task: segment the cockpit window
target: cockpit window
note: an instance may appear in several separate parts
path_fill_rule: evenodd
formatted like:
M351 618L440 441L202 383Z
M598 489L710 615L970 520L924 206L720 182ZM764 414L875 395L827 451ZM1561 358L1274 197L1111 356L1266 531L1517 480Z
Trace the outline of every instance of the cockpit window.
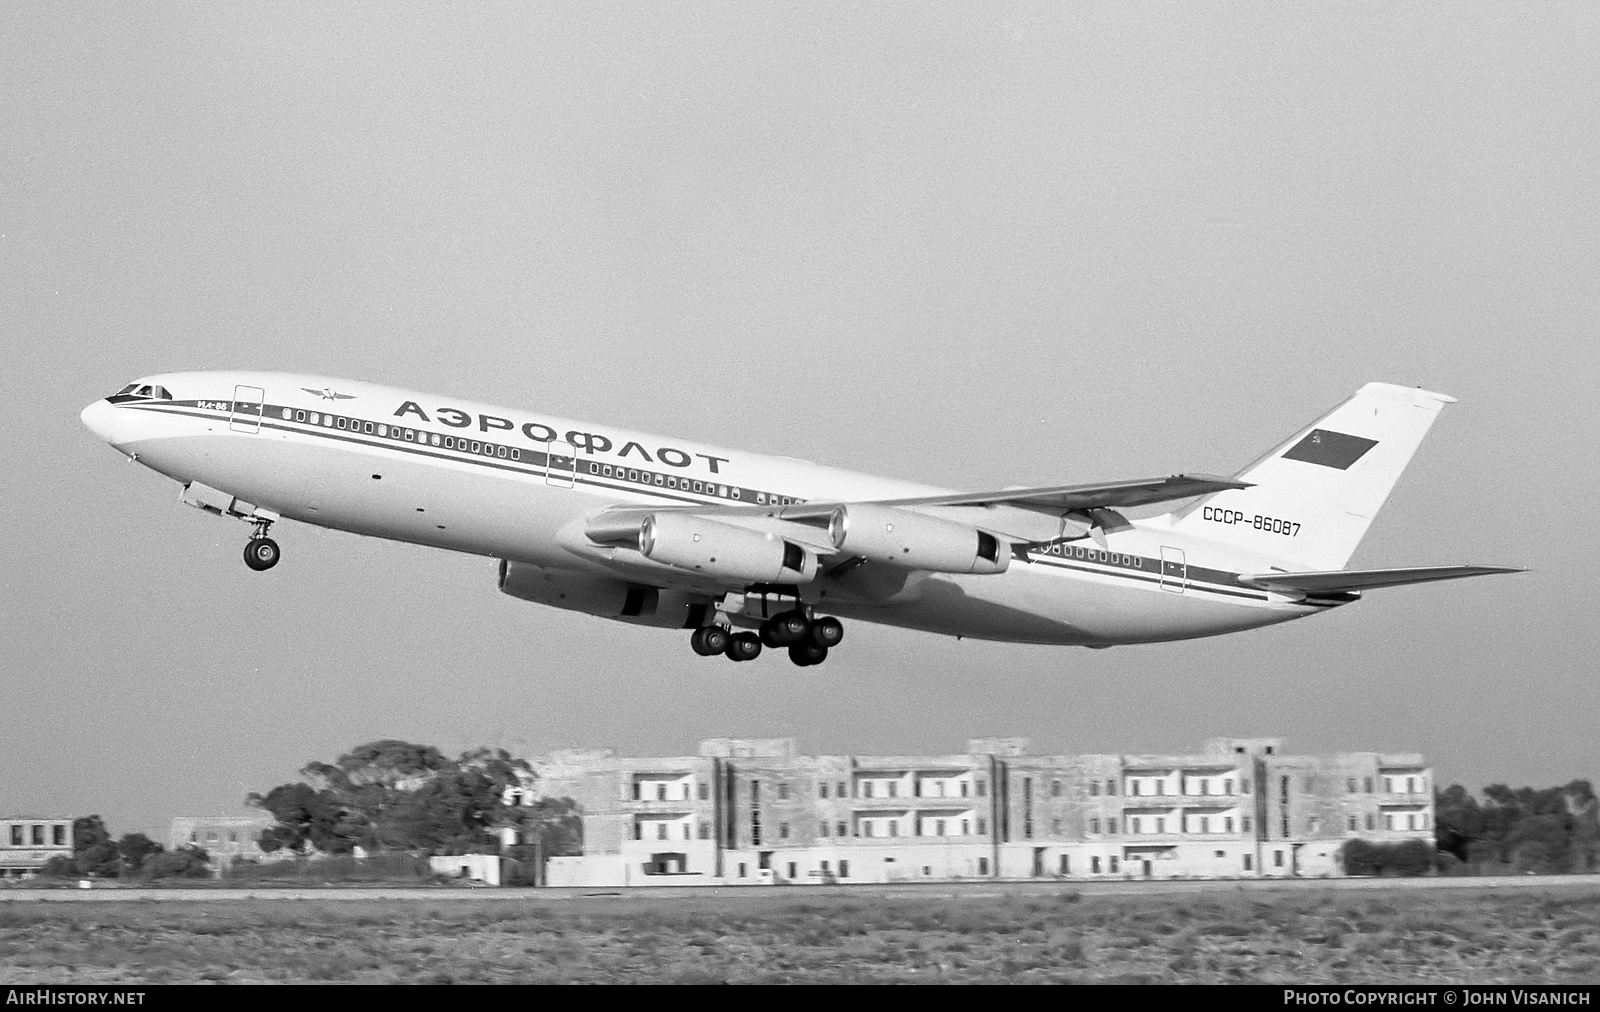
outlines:
M116 397L138 397L168 400L174 400L173 395L162 386L144 383L135 382L127 385L111 396Z

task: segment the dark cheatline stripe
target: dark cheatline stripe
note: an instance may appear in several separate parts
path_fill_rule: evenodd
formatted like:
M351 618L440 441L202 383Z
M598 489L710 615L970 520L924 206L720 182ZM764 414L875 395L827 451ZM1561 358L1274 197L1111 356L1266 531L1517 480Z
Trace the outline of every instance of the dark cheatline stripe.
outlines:
M1315 429L1282 455L1286 458L1342 470L1348 469L1375 445L1377 441L1331 430Z

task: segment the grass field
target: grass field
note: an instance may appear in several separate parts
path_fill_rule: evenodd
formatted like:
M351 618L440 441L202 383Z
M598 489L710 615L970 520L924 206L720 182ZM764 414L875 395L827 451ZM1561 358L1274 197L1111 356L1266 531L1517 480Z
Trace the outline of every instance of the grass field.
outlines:
M348 982L507 983L558 982L955 982L1600 983L1600 889L1559 894L1469 890L1413 892L1079 896L899 897L801 896L771 892L760 900L700 896L474 903L442 897L437 901L24 903L0 904L0 983Z

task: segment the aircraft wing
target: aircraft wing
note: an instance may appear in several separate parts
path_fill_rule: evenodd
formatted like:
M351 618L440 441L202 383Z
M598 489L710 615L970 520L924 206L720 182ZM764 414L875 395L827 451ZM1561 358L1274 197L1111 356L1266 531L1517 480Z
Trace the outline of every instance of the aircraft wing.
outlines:
M1169 477L1104 483L1017 488L986 492L954 493L925 497L877 500L880 504L895 506L979 506L1006 505L1044 513L1129 508L1182 499L1233 489L1250 488L1250 483L1206 474L1178 474Z
M1516 568L1484 566L1446 566L1440 567L1286 573L1278 572L1240 575L1239 582L1266 590L1282 592L1327 593L1354 592L1381 587L1413 584L1483 575L1522 572L1526 570Z

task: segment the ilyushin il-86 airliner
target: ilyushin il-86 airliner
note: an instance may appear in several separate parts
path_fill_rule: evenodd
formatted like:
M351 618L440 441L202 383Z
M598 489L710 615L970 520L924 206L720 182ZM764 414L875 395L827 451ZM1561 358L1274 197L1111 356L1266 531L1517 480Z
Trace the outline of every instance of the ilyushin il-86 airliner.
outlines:
M636 625L686 629L694 652L746 662L772 646L803 666L822 662L844 637L840 617L978 639L1100 648L1217 635L1304 617L1355 601L1367 589L1518 570L1485 566L1342 570L1448 396L1374 382L1231 478L1201 474L973 492L950 491L815 464L367 383L318 376L247 372L186 372L149 376L84 409L82 422L124 455L182 484L181 501L253 526L243 555L250 570L272 570L281 553L268 531L281 519L499 559L499 589L520 599ZM1128 519L1123 512L1165 502L1177 509L1148 519Z

